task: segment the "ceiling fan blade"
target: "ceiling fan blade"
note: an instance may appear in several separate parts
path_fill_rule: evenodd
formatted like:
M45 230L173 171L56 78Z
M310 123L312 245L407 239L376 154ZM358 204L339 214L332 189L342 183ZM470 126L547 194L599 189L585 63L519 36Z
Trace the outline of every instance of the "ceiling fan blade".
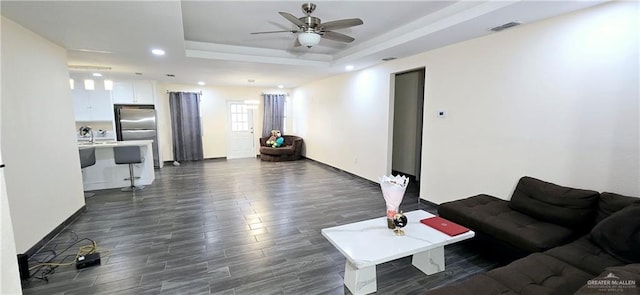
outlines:
M281 31L271 31L255 32L249 33L252 34L263 34L278 33L282 33L287 32L292 33L296 33L299 31L295 30L283 30Z
M323 38L336 41L342 42L349 43L355 40L355 39L351 37L340 33L328 31L325 31L322 35Z
M346 19L327 22L322 24L321 26L327 31L346 28L360 25L364 24L362 20L358 18L353 18L351 19Z
M299 27L307 28L306 27L308 26L303 22L301 21L293 15L285 12L279 12L279 14L291 22Z

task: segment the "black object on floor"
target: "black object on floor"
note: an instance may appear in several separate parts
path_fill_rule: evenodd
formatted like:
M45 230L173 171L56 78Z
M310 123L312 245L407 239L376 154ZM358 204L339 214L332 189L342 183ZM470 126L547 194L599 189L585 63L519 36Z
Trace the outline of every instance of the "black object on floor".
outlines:
M28 280L30 277L28 261L28 256L24 254L18 254L17 256L18 262L19 272L21 280Z
M76 261L76 269L81 269L97 265L100 265L101 261L99 253L91 253L83 256L79 256Z

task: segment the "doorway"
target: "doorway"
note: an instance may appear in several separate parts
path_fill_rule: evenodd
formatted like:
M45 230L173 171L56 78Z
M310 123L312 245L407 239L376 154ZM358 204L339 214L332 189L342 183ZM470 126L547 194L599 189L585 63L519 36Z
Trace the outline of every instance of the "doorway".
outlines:
M393 116L392 168L392 173L404 175L410 177L410 186L407 191L419 192L419 184L421 168L421 159L422 143L424 100L425 68L395 74Z
M227 135L227 159L231 159L256 157L254 134L253 109L242 101L228 101L227 106L228 128Z

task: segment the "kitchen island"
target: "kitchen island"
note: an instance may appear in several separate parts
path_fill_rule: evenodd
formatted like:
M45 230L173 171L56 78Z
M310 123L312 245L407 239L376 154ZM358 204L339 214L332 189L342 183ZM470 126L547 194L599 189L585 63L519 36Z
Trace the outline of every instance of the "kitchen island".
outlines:
M129 169L127 164L115 164L114 157L113 147L122 146L140 146L143 159L143 163L133 164L134 176L141 178L135 180L136 185L151 185L155 179L152 144L153 140L133 140L131 141L95 141L94 143L84 142L78 142L78 149L95 148L96 164L83 169L83 186L85 191L126 187L130 185L130 181L124 179L129 177Z

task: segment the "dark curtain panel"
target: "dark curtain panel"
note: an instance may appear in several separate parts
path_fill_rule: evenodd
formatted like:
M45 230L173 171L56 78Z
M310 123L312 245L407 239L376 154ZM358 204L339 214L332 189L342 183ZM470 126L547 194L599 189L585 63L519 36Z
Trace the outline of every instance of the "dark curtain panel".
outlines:
M170 92L170 110L172 123L173 141L173 152L175 161L186 161L203 160L203 153L202 136L199 113L199 102L200 98L198 93L182 92Z
M264 104L263 128L262 133L262 137L267 137L271 135L271 130L279 130L282 132L283 128L285 95L283 94L263 94Z

